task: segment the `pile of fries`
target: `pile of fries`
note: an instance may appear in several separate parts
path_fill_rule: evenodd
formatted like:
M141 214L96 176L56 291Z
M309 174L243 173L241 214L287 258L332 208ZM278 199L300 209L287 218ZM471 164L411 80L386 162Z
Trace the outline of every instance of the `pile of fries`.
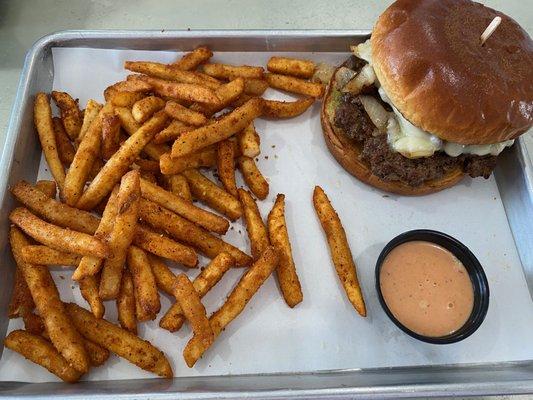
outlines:
M10 244L16 264L16 279L9 311L10 318L23 318L25 329L11 332L3 343L68 382L75 382L92 367L102 365L112 352L143 369L164 377L173 377L172 367L162 351L137 336L138 323L154 320L161 311L160 291L174 299L174 304L160 318L159 327L175 333L188 321L193 335L182 352L189 368L205 353L228 324L239 315L266 279L276 270L280 291L288 307L294 307L304 299L292 254L285 218L285 196L279 193L265 224L255 200L267 198L270 186L253 159L260 154L260 135L255 131L254 120L261 117L277 119L299 116L325 93L323 84L309 81L315 70L314 62L272 56L265 72L262 67L209 63L213 52L201 46L172 64L127 60L125 68L134 73L104 90L105 104L90 99L82 112L71 94L53 91L51 95L61 114L54 118L48 94L38 93L35 98L34 119L44 154L54 181L19 182L10 189L21 205L11 212ZM90 311L75 304L63 303L49 271L49 266L73 266L72 280L77 283ZM209 317L201 299L233 267L247 267L222 306ZM343 279L349 298L360 313L364 315L364 304L357 282L354 263L344 263L347 248L335 262L340 276L345 273L350 279ZM243 217L247 229L251 255L223 240L231 222ZM260 97L268 87L306 96L293 102L267 100ZM211 260L192 280L185 272L174 272L169 265L193 272L198 266L198 252ZM119 321L105 320L105 301L115 301ZM318 214L335 212L323 206L323 198L316 197ZM324 226L329 239L343 229L339 222L331 229ZM215 169L221 186L200 171ZM248 189L236 187L236 168L241 174ZM330 239L333 254L347 244ZM193 198L211 209L195 206Z

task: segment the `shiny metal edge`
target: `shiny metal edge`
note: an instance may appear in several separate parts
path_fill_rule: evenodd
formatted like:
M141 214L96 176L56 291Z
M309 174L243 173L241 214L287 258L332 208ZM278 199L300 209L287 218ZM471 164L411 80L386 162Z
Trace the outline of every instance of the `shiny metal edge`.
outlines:
M160 399L208 399L255 398L259 399L318 398L392 398L533 393L533 361L491 364L431 366L323 371L308 373L270 374L175 378L170 380L157 379L92 382L81 382L77 384L0 382L0 396L8 398L27 397L33 399L56 398L137 399L141 398ZM51 47L123 48L145 50L189 50L201 44L210 44L217 51L259 51L258 42L262 42L262 51L344 51L351 40L364 40L371 32L366 30L298 30L138 31L114 30L110 31L66 31L50 34L38 40L27 54L0 159L0 198L3 210L10 210L14 203L8 192L9 185L19 179L35 179L36 169L23 169L32 159L34 164L40 153L31 122L32 95L39 90L49 91L52 83ZM533 249L529 249L527 239L531 237L531 223L533 184L531 162L524 144L520 142L506 153L495 174L503 202L531 293L533 284ZM10 294L8 290L0 293L0 306L3 313L0 317L0 334L4 338L7 327L6 308ZM4 213L0 234L0 243L5 250L4 258L13 263L7 247L7 213ZM12 286L13 269L4 268L1 277L3 283ZM309 39L313 39L312 50L309 49Z

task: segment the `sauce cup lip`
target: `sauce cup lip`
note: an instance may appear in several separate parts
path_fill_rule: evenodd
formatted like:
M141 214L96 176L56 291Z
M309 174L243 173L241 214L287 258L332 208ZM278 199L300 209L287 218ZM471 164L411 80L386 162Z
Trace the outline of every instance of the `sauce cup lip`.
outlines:
M423 342L434 344L449 344L458 342L464 340L475 332L483 322L487 313L489 305L489 288L488 281L481 265L473 253L462 243L450 235L437 231L425 229L418 229L405 232L392 239L384 248L381 252L376 263L375 272L375 283L379 301L384 311L394 324L408 335ZM474 292L474 305L470 316L463 326L449 335L438 337L427 336L421 335L411 330L398 321L388 307L382 295L380 283L380 275L382 264L386 257L393 249L399 245L411 241L424 241L437 244L445 248L454 254L463 264L468 273L472 283Z

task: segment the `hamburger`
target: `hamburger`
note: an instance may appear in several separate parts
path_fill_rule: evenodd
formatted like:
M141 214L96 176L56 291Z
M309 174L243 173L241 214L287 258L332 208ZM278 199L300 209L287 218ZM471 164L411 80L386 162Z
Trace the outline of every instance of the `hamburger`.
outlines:
M338 162L349 172L360 180L382 190L403 195L425 195L453 186L465 176L488 178L496 166L498 155L513 144L515 139L533 125L533 42L527 33L510 17L470 0L397 0L379 17L368 40L352 47L352 56L336 69L328 85L321 112L321 122L327 146ZM495 17L500 17L502 21L483 44L480 36Z

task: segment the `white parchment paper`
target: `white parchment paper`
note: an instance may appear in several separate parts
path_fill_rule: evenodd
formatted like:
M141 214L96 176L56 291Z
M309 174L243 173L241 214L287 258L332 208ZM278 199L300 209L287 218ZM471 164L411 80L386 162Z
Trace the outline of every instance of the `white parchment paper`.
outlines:
M364 185L347 174L336 162L325 147L319 120L319 103L300 117L285 121L256 120L256 128L260 135L262 152L258 164L270 183L270 196L258 205L265 218L277 193L286 194L287 221L297 268L304 292L304 301L293 310L285 306L273 276L261 288L241 315L221 334L212 347L192 370L187 367L180 353L191 335L186 325L178 334L172 334L158 327L158 320L169 307L170 299L162 295L162 310L157 320L140 325L139 334L164 351L169 358L177 377L185 376L317 371L335 369L492 362L533 359L533 306L494 178L467 180L453 188L427 197L413 198L388 195ZM475 334L460 343L440 346L422 343L404 334L386 317L378 302L374 285L374 268L378 254L388 241L402 232L418 228L441 230L454 236L467 245L479 259L488 277L491 294L489 310L485 321ZM143 51L58 48L53 50L54 64L54 89L66 91L79 98L82 107L90 97L102 101L104 88L128 75L122 68L124 60L149 60L168 62L175 60L179 53ZM322 230L315 215L311 200L313 187L318 184L324 188L342 218L356 262L368 309L368 318L360 318L347 300L332 265ZM37 382L56 381L56 377L5 348L0 364L0 380ZM92 369L83 379L91 380L146 378L154 376L113 355L104 366ZM219 307L243 272L239 269L230 271L203 300L209 313ZM87 306L70 278L71 270L55 270L53 274L63 299ZM213 59L221 62L265 65L271 53L217 53ZM248 251L249 247L243 225L237 221L224 239ZM341 62L346 54L294 54L318 61ZM116 322L115 305L108 301L106 318ZM285 99L290 97L269 89L267 98ZM20 320L11 320L9 330L22 327ZM49 176L42 162L40 178ZM191 269L189 276L194 277L198 272Z

